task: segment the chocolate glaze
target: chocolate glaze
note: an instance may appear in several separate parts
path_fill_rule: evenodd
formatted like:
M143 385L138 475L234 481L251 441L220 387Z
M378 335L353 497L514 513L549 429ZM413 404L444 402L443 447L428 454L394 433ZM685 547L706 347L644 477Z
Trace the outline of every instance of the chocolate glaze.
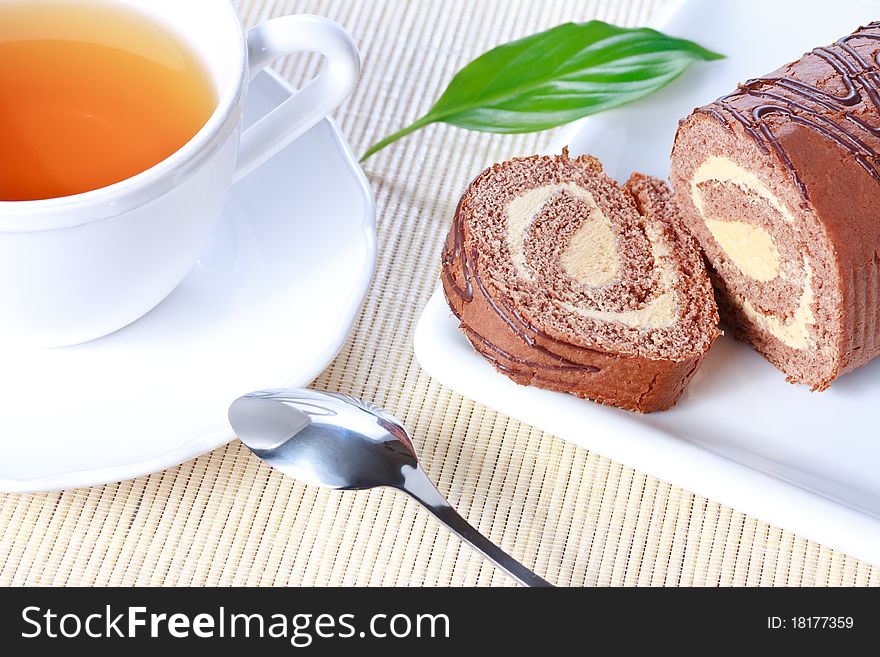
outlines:
M810 53L825 61L836 74L846 91L845 95L835 95L789 76L770 76L749 80L732 93L697 111L714 116L730 128L730 118L738 122L755 141L763 153L776 152L803 198L809 200L806 186L767 118L782 114L790 121L806 127L850 152L861 167L880 183L880 151L864 137L880 137L880 127L869 124L855 111L869 102L873 107L871 114L880 113L880 52L874 54L869 63L849 42L856 39L880 41L880 22L873 22L842 38L830 46L813 49Z

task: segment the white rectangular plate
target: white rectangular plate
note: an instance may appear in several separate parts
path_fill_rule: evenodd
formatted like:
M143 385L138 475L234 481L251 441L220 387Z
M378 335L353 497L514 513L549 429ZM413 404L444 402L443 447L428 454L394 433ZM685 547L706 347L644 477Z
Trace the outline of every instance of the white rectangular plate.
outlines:
M564 394L520 386L501 375L472 350L438 290L423 311L415 336L415 351L421 365L441 383L487 406L650 474L874 564L880 564L880 359L841 379L828 391L819 394L785 382L784 376L748 347L725 336L716 342L679 404L670 411L644 416L609 408ZM691 38L728 56L721 62L695 66L667 89L643 101L588 120L575 127L556 148L568 143L573 153L590 152L602 158L610 175L624 180L634 169L665 177L677 121L692 110L732 89L738 81L764 74L817 45L824 45L880 15L880 4L866 0L848 0L829 3L818 0L745 0L731 1L691 0L679 3L657 25L672 35Z

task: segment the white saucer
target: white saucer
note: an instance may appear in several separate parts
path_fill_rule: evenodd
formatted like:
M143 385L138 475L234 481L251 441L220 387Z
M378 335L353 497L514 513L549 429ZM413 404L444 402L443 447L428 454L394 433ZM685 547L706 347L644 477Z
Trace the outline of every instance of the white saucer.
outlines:
M717 341L678 405L669 411L644 416L602 406L564 394L520 386L499 374L472 350L438 290L423 311L415 334L415 351L420 364L441 383L476 401L640 470L875 564L880 564L880 432L877 425L877 404L880 397L880 359L844 377L823 394L786 383L783 375L747 346L725 336ZM878 3L865 0L840 0L832 5L821 0L688 0L677 4L658 27L677 36L688 37L729 56L726 60L693 68L657 96L586 120L568 133L554 151L568 144L575 155L586 151L598 155L612 175L624 181L634 169L666 177L670 150L678 118L734 87L737 81L763 74L817 45L828 43L878 15Z
M263 167L233 188L222 220L203 257L179 288L150 314L125 329L93 343L65 349L0 353L0 491L27 492L86 486L127 479L173 466L221 445L234 437L225 417L228 405L236 397L253 389L310 383L338 353L363 301L375 267L375 205L367 181L335 124L326 119ZM279 77L263 73L253 81L245 114L246 125L268 112L293 92Z

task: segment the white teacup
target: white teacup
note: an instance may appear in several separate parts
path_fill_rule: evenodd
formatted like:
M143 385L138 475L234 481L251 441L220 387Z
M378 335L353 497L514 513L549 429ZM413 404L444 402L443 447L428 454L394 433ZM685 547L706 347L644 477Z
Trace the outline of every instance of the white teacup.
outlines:
M340 26L326 19L305 14L274 19L245 32L234 6L227 0L113 0L119 4L132 6L161 24L202 58L215 84L220 103L196 136L170 157L142 173L102 189L56 199L0 203L0 343L45 346L71 345L104 336L133 322L155 307L179 284L193 266L213 230L232 182L256 169L336 108L351 92L359 75L360 59L353 40ZM242 114L250 78L280 56L311 50L327 57L327 69L260 122L242 133Z

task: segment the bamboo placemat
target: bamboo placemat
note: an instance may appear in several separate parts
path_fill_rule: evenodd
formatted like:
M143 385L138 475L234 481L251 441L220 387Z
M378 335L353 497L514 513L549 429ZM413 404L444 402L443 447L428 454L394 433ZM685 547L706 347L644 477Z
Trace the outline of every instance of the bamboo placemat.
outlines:
M484 136L444 126L430 127L376 155L364 166L375 192L379 214L379 267L363 310L343 351L315 384L375 401L405 420L428 471L457 508L478 528L547 578L562 585L879 585L879 569L545 434L449 392L421 371L412 354L412 333L419 313L436 282L440 248L455 202L468 179L491 162L541 150L553 135ZM470 551L413 502L389 490L339 494L300 485L264 467L236 442L181 466L132 481L64 493L0 496L0 584L39 585L511 585L511 581ZM238 0L247 25L283 13L316 13L338 20L352 32L361 48L366 68L357 92L335 115L356 152L424 112L458 68L493 45L570 20L602 19L625 25L644 24L663 2L656 0ZM280 71L296 84L315 74L320 63L312 56L280 63Z

